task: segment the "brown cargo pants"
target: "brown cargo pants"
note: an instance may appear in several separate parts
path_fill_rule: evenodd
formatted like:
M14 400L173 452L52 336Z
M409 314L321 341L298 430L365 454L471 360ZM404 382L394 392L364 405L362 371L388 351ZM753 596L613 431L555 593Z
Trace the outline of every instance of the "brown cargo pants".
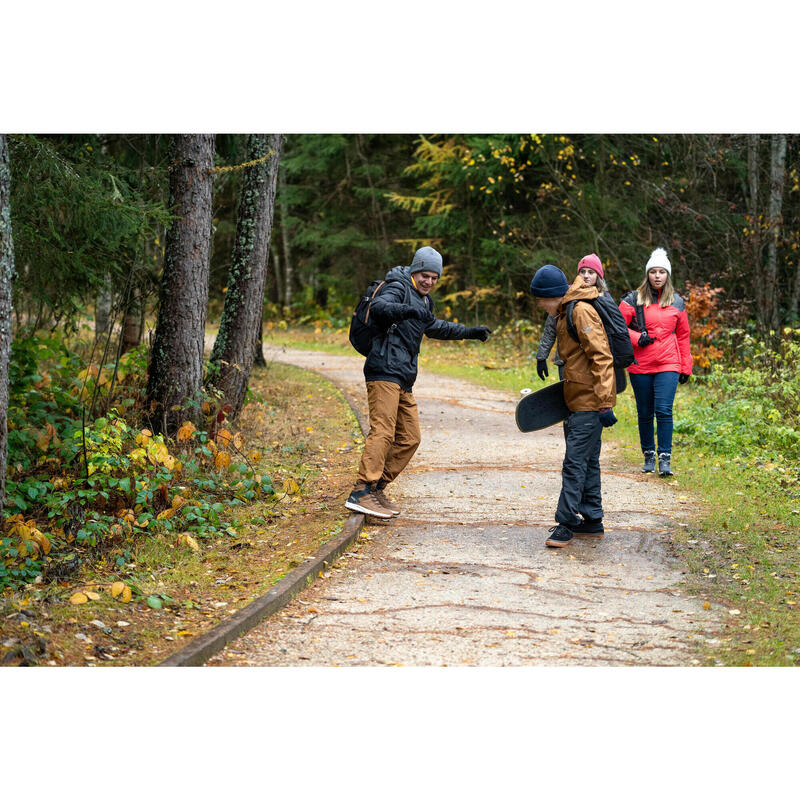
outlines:
M367 388L370 430L366 439L358 473L358 482L373 484L382 478L387 484L395 479L406 466L419 446L421 435L419 426L417 405L412 393L403 391L399 385L386 381L366 381Z

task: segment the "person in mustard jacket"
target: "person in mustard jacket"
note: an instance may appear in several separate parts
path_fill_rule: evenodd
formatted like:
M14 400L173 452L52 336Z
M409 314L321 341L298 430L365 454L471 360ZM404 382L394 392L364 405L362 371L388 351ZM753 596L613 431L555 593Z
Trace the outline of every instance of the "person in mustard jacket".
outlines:
M600 466L599 462L602 428L614 425L617 420L612 410L616 403L616 384L611 351L600 316L589 302L576 302L573 309L573 320L579 339L576 343L567 330L564 307L571 301L589 300L598 297L598 288L586 284L581 276L570 286L564 273L554 265L545 265L536 271L531 282L531 292L542 309L555 317L558 351L564 361L564 399L570 412L566 427L566 446L562 469L562 485L555 516L556 525L550 529L545 545L549 547L563 547L570 543L575 535L587 535L601 538L604 533Z
M671 280L671 264L664 248L657 248L651 254L645 267L645 279L639 287L622 298L619 308L629 328L634 351L635 362L628 369L636 401L640 443L644 458L643 473L654 473L657 454L659 475L663 477L672 476L671 461L673 422L673 404L678 383L687 383L692 372L693 362L690 350L690 328L684 300L675 292ZM658 447L656 452L654 428L654 416L657 422Z

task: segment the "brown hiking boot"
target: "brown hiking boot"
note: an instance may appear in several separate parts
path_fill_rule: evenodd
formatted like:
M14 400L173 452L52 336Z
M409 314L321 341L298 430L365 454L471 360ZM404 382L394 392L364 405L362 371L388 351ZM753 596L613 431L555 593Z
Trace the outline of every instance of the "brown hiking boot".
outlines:
M383 507L376 496L371 490L370 485L363 483L357 483L353 489L345 504L346 508L356 512L382 519L390 519L394 516L391 511Z
M376 483L373 492L374 495L382 506L396 516L401 513L401 508L388 498L384 491L385 483L381 480Z

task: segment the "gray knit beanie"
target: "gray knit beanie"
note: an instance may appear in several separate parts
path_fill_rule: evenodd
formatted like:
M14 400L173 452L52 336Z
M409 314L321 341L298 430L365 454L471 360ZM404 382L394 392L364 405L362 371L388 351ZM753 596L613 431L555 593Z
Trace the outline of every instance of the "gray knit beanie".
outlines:
M424 246L416 251L410 266L410 274L421 271L427 271L434 272L441 277L443 260L441 255L433 248L429 246Z

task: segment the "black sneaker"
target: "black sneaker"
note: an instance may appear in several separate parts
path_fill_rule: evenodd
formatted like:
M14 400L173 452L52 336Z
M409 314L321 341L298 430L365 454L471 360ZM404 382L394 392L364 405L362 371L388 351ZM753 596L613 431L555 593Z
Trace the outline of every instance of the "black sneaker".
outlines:
M604 527L601 519L583 518L582 522L570 528L575 536L592 536L595 538L602 538L604 534Z
M655 471L655 467L656 455L655 451L643 451L644 459L644 464L642 468L642 473L651 473Z
M658 459L659 475L662 477L669 477L674 475L670 466L671 453L658 453Z
M558 524L548 530L550 534L545 543L549 547L563 547L569 544L573 538L573 532L568 528L562 524Z

